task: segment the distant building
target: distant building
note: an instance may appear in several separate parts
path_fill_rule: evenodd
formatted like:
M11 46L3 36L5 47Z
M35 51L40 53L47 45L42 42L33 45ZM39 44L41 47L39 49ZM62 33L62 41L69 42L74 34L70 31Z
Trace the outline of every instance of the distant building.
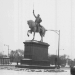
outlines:
M6 64L6 65L10 63L10 58L8 57L3 57L1 58L0 59L0 64L2 65Z

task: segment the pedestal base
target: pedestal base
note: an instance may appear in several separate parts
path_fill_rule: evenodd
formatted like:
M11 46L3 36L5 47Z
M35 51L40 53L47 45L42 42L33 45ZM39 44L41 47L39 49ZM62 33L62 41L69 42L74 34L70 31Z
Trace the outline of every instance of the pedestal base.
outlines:
M55 69L56 67L44 66L32 65L17 65L15 66L19 68L23 68L36 69Z
M22 61L21 59L21 64L24 65L32 65L45 66L50 66L50 62L47 60L38 61L34 60L29 60L23 59Z

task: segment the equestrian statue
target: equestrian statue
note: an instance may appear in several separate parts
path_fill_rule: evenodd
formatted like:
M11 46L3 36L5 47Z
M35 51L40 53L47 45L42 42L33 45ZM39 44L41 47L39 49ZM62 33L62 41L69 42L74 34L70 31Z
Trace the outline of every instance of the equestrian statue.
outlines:
M27 23L30 29L30 30L27 31L27 33L28 37L30 32L31 34L33 31L33 39L32 39L33 41L35 37L35 33L38 32L40 34L41 38L41 40L39 41L43 42L43 38L45 34L46 30L42 25L39 24L42 22L42 19L41 19L39 14L36 16L34 12L34 11L33 9L33 14L35 18L35 22L32 20L28 20Z

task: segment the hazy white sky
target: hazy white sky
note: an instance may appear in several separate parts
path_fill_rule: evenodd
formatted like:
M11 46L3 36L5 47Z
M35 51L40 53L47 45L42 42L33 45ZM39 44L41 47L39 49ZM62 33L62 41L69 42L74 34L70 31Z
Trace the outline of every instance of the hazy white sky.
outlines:
M27 30L29 29L27 24L27 20L35 20L35 19L32 12L33 12L33 5L34 3L34 8L36 16L39 13L42 19L42 21L41 25L42 25L47 29L60 30L60 55L62 54L66 54L70 55L71 59L73 57L75 57L75 28L74 30L75 26L75 0L0 0L0 10L1 8L0 13L0 51L5 52L5 54L8 50L7 51L7 46L4 46L4 44L10 45L9 46L9 48L13 50L18 49L24 49L24 44L22 43L26 40L30 40L32 39L32 35L29 36L31 37L27 37ZM58 49L58 34L57 34L54 32L49 31L47 32L46 33L46 34L44 38L44 42L46 42L50 44L49 50L49 54L56 54L56 50ZM35 37L35 40L40 40L40 37L38 33L37 33ZM63 49L65 50L62 50Z

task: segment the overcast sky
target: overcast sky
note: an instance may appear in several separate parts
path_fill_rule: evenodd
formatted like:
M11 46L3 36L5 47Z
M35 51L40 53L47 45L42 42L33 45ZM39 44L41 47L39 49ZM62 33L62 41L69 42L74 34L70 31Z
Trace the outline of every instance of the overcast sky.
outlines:
M32 12L33 12L33 7L35 11L36 16L38 13L42 19L42 21L41 25L45 27L46 29L59 30L60 30L60 55L65 54L70 55L71 58L74 58L75 56L75 0L0 0L0 10L1 8L0 13L0 51L6 53L8 52L7 48L8 47L3 45L5 44L9 45L9 48L13 50L20 49L24 49L24 44L22 43L26 40L31 40L33 37L31 34L30 37L27 37L27 31L29 28L27 24L27 20L34 20L35 22L35 19ZM58 50L58 34L55 34L57 33L51 31L47 31L45 36L44 38L44 42L46 42L50 44L49 51L48 49L49 53L50 54L56 54L56 50ZM35 38L35 40L40 40L40 37L38 33L36 33ZM33 6L34 4L34 8Z

